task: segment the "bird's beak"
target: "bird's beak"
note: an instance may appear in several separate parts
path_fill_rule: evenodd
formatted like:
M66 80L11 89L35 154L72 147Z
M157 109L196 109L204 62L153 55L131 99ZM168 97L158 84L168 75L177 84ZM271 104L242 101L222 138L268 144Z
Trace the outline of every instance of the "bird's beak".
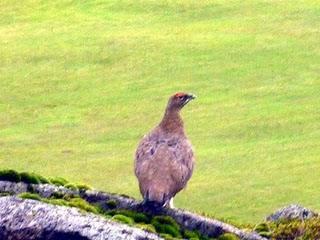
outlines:
M195 95L191 93L187 95L189 100L192 100L196 98L196 95Z
M189 93L188 95L187 93L184 101L183 106L185 105L192 100L196 98L197 97L193 94Z

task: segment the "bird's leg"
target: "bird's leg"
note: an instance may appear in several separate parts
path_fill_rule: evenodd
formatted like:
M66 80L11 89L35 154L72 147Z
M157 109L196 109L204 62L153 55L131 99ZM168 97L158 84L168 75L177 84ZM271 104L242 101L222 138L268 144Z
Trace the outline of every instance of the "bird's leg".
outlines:
M147 203L149 199L149 191L148 189L143 198L142 205L143 203L143 205Z
M172 209L174 208L173 199L172 197L169 201L168 207Z

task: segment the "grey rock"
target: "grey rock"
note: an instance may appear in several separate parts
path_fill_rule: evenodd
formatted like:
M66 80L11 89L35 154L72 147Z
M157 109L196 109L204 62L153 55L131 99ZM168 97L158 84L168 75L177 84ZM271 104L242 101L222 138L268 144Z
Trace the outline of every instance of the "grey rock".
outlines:
M155 240L162 239L157 235L126 225L111 221L99 216L83 212L82 213L79 209L52 205L37 201L28 199L21 199L14 196L0 197L0 239L17 240L45 240L61 240L65 239L72 240L102 240L106 239L113 240L118 240L122 239L135 240L151 239Z
M266 239L253 232L246 232L231 225L217 220L208 218L191 213L187 211L179 209L165 209L159 209L158 215L167 215L171 217L184 228L192 231L195 230L200 232L201 234L212 237L218 237L220 234L229 232L238 236L239 238L247 240L262 240ZM49 184L27 184L21 183L19 186L23 189L31 188L42 197L49 197L56 193L80 195L80 197L92 204L97 204L106 210L110 210L106 203L111 200L117 203L116 209L135 210L150 214L154 214L153 210L147 209L134 199L126 196L92 190L83 191L71 190L61 186L57 187ZM4 181L0 181L0 192L5 189L9 192L16 193L14 194L25 192L14 185L17 184Z
M318 216L319 215L315 212L300 205L295 204L291 204L291 205L285 207L278 210L272 214L266 217L266 220L269 221L288 220L295 220L293 219L305 220L314 217Z

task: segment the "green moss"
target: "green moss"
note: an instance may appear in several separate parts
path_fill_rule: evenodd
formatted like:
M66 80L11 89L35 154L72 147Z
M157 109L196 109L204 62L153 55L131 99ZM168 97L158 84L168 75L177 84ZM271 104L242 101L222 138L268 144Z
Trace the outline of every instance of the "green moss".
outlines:
M19 182L21 181L21 177L20 177L19 173L13 170L1 170L0 173L0 181L6 181L15 182Z
M69 206L74 207L76 207L84 210L90 212L97 214L98 213L98 209L94 206L90 204L85 200L81 198L77 197L75 198L71 198L69 202Z
M148 223L150 222L150 218L144 214L139 212L128 210L110 210L112 211L108 211L107 214L108 215L115 216L113 215L119 214L130 217L131 218L137 223Z
M254 228L254 231L259 232L257 233L264 232L269 232L270 230L270 229L267 223L259 223L261 224L257 224Z
M161 233L160 236L161 237L167 240L174 240L176 239L169 234L163 233Z
M231 233L227 233L220 235L218 238L218 240L239 240L239 238L235 235Z
M281 221L274 223L269 223L269 226L271 230L271 235L272 239L301 239L305 240L314 239L320 239L320 217L316 217L302 221L300 220L285 221Z
M117 207L117 203L116 200L110 200L106 201L106 204L109 209L113 209Z
M144 224L138 223L140 224L135 224L134 226L143 230L146 231L153 233L156 233L155 227L153 225L149 224Z
M91 186L84 184L77 184L76 187L80 190L78 191L83 191L90 190L93 188Z
M112 219L126 224L132 225L134 222L135 221L131 218L127 216L119 214L117 214L113 216Z
M63 186L71 190L75 190L74 191L78 190L78 189L76 185L71 183L68 183Z
M52 178L48 179L50 180L50 184L51 183L58 186L63 186L67 184L68 182L67 180L61 177L54 177L56 178Z
M131 216L134 220L135 222L140 223L148 223L150 222L149 217L142 213L137 212L133 212L133 215Z
M21 174L20 172L20 176L21 182L22 182L30 184L39 184L40 182L39 178L35 174L26 172L22 172Z
M180 226L176 223L174 219L169 216L157 216L152 219L151 223L155 228L158 233L162 233L169 234L174 237L182 237L180 231Z
M194 238L199 239L200 235L197 231L194 231L184 230L183 235L184 238L190 239Z
M270 232L265 231L261 231L260 233L259 231L259 235L266 238L270 238L272 235L272 233Z
M42 184L46 184L50 183L50 181L44 177L38 174L34 173L35 177L36 175L37 177L38 178L40 183Z
M69 205L68 201L67 201L63 199L42 199L43 202L50 204L62 206L69 206Z
M41 201L42 199L38 194L26 192L24 193L22 193L17 196L24 199L31 199Z
M176 222L172 217L168 216L155 216L152 220L152 221L162 224L166 224L171 225L178 229L180 229L179 225Z

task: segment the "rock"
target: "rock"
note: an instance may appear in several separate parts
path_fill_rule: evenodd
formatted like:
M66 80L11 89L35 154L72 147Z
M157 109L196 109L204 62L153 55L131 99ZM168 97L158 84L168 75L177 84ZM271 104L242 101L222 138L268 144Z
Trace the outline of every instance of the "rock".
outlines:
M303 220L318 216L318 214L309 209L305 208L302 206L294 204L291 205L287 206L278 210L274 213L265 218L267 219L265 220L270 221L287 220L292 220L296 219Z
M121 209L132 210L152 214L149 210L144 208L139 202L132 198L125 196L92 190L83 191L71 190L61 186L57 187L49 184L30 184L20 183L17 187L17 183L13 183L5 181L0 181L0 192L8 192L16 194L24 192L28 189L32 189L33 192L37 193L42 197L48 198L56 193L80 195L80 197L92 204L98 205L106 210L110 210L108 202L112 200L115 204L115 209ZM247 240L263 240L264 238L253 232L246 232L231 225L217 220L208 218L194 214L184 210L178 209L162 209L157 215L167 215L172 217L183 228L192 231L197 231L203 235L211 237L217 237L224 233L232 233L238 236L239 238Z
M151 233L119 223L111 221L99 216L88 213L82 212L78 209L60 206L51 205L41 202L28 199L21 199L14 196L0 197L0 239L29 240L61 240L65 239L72 240L101 240L106 239L111 240L128 239L137 240L152 239L154 240L163 239L155 234Z

